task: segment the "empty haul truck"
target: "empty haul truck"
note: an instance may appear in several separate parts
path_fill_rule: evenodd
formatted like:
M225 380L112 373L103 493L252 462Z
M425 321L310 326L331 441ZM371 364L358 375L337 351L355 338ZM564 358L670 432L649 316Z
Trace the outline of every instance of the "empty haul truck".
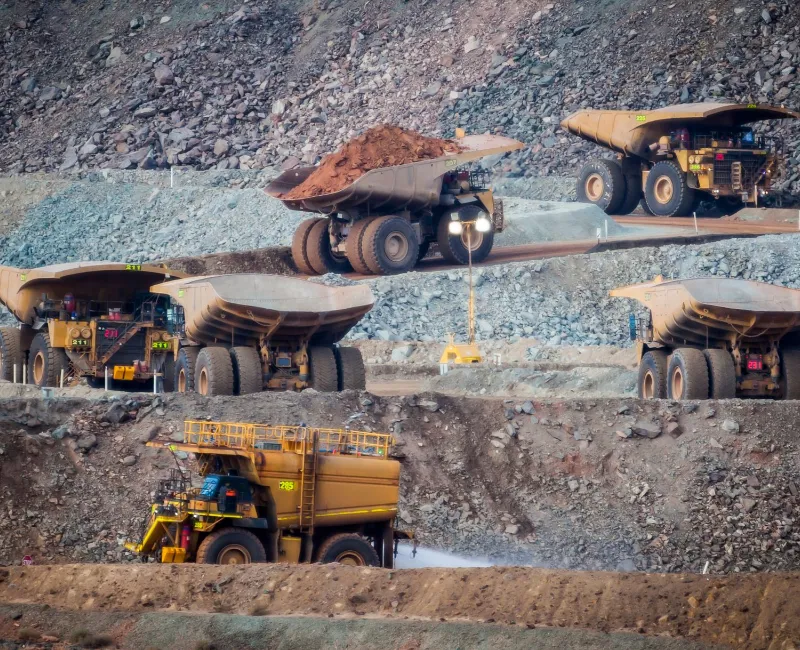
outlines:
M738 397L800 399L800 290L753 281L715 277L665 281L659 277L652 282L613 289L610 295L638 300L649 310L647 316L638 319L631 313L631 338L636 340L639 361L638 392L641 398L698 399L722 399Z

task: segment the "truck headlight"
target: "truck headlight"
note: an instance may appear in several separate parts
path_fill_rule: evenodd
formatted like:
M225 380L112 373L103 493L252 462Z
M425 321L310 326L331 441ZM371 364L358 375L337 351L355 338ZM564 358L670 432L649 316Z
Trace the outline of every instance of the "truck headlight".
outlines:
M82 329L81 329L80 333L82 338L86 339L90 338L91 334L91 332L90 328L86 327Z

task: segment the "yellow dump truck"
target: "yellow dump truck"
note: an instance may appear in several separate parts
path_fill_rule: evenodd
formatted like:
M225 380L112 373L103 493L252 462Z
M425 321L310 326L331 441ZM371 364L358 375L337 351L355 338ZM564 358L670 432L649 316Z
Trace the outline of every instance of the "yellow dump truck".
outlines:
M562 121L561 126L570 133L618 153L616 159L597 158L585 164L578 174L577 195L579 201L596 204L609 214L629 214L640 204L648 214L666 217L691 215L701 201L714 199L723 213L731 213L769 193L773 182L785 162L783 142L778 138L756 133L751 125L762 121L800 118L800 113L780 107L752 104L699 103L684 104L646 111L600 110L580 110Z
M338 345L342 338L373 306L374 299L368 286L333 287L294 278L257 274L238 274L189 278L158 265L105 262L88 262L27 269L0 267L0 300L18 319L19 327L0 327L0 379L43 386L58 386L63 378L84 377L93 385L102 385L106 380L130 383L152 383L154 376L163 378L163 390L195 391L208 395L246 394L268 389L295 390L311 387L325 392L365 388L365 369L359 349Z
M353 565L393 567L395 541L411 537L393 528L399 495L400 464L388 456L393 442L390 435L352 430L187 420L182 443L154 441L148 444L195 454L203 484L193 488L187 475L177 470L159 486L140 541L125 544L130 551L168 563L246 564L260 562L336 562Z
M650 311L644 319L631 314L629 335L636 341L639 361L638 391L640 398L699 399L721 399L741 397L800 399L800 347L797 334L800 330L800 290L747 280L720 278L700 278L667 282L659 277L652 282L613 289L610 295L638 300Z
M85 262L48 266L36 269L0 268L0 301L19 320L19 327L0 327L0 379L31 383L38 386L58 386L64 376L82 376L96 384L103 383L107 367L112 379L131 382L151 382L155 373L164 373L174 351L175 341L168 322L168 299L151 293L150 285L184 276L159 265L106 262Z
M435 159L371 170L340 191L302 199L284 199L283 196L306 180L317 168L311 167L293 169L285 172L267 186L266 193L283 201L289 209L316 213L324 216L305 220L296 230L292 245L292 257L300 272L310 275L354 271L366 274L389 274L409 271L426 255L431 244L436 243L440 253L449 263L467 265L470 250L473 263L483 261L491 252L495 232L501 231L504 225L502 202L495 199L488 184L489 172L478 169L472 170L467 166L478 159L519 149L525 146L520 142L497 135L465 136L460 132L456 140L462 150Z

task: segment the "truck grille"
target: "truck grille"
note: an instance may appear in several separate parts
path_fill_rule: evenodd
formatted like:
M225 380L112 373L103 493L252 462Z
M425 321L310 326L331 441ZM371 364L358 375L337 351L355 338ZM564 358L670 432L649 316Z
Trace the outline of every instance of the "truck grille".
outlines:
M767 162L767 158L746 153L726 153L723 160L714 161L714 185L729 187L735 190L750 191L762 178Z

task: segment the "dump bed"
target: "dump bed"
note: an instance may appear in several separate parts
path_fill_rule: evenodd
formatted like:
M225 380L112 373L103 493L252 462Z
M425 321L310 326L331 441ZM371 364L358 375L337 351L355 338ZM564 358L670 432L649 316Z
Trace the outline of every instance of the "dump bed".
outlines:
M318 168L314 167L298 168L286 171L264 189L269 195L279 199L290 209L328 214L340 211L355 211L367 214L388 214L404 210L415 211L428 208L439 203L443 174L470 162L486 156L504 153L522 148L524 143L498 135L473 135L455 140L464 150L437 158L403 165L376 169L367 172L353 183L340 191L304 199L282 199L284 195L306 180Z
M373 306L374 298L368 285L333 287L305 280L262 274L231 274L190 278L158 284L152 287L153 292L168 295L184 308L186 335L193 340L206 344L224 342L239 345L257 345L261 335L268 335L274 341L290 341L307 340L313 343L333 343L339 341Z
M18 320L30 325L35 317L35 308L43 301L60 301L67 293L72 294L77 301L110 302L131 300L137 292L148 291L151 284L174 278L184 278L185 274L168 269L164 266L153 264L136 264L102 261L58 264L32 269L0 266L0 302L12 312Z
M604 146L624 154L646 157L648 146L674 129L696 123L708 128L730 128L765 120L800 118L800 113L773 106L749 104L696 103L678 105L647 111L599 110L579 110L566 118L560 123L564 129L584 139Z
M739 340L748 342L777 340L790 332L800 329L800 290L747 280L723 278L699 278L687 280L662 281L633 285L612 290L609 295L636 299L651 310L652 317L653 339L657 342L672 346L691 344L707 347L716 343Z

